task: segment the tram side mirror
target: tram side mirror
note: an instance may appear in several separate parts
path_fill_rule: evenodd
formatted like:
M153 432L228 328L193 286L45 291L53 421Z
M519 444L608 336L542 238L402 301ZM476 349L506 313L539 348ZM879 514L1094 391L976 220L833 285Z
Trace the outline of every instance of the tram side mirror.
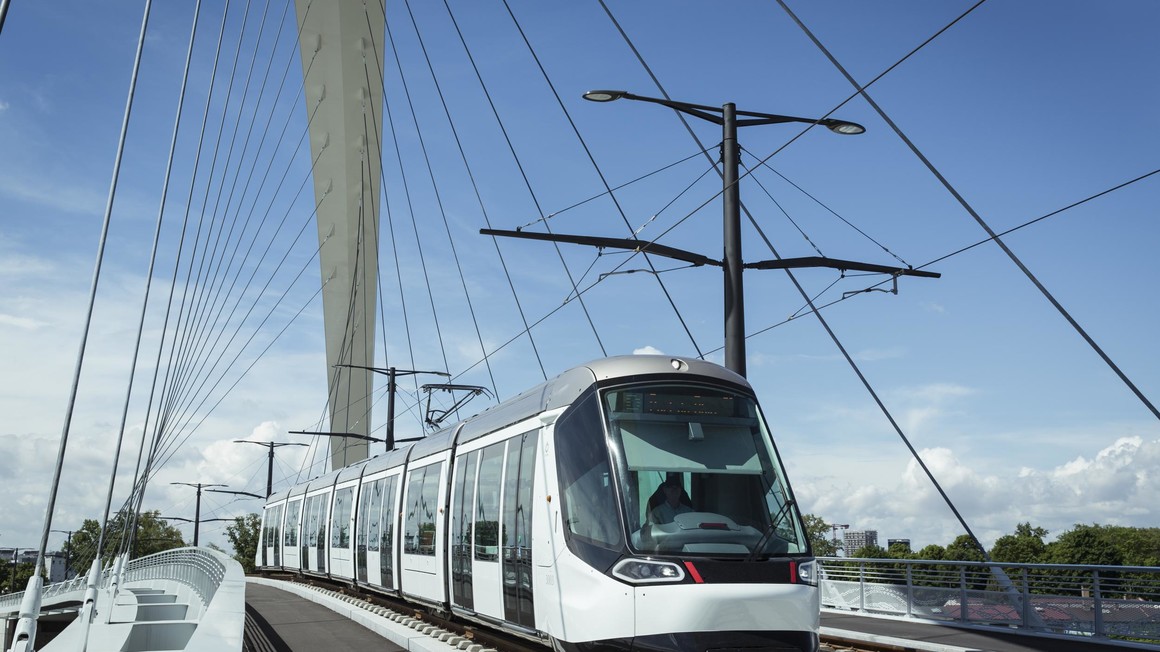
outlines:
M689 430L689 441L704 441L704 434L702 424L698 422L689 422L688 426Z

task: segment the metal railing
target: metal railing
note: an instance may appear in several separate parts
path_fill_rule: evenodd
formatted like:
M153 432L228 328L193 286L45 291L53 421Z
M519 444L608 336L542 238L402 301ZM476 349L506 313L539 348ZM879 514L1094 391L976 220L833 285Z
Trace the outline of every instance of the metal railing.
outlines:
M202 600L204 604L208 604L216 592L225 574L226 565L214 555L221 554L201 548L180 548L134 559L128 563L121 580L122 585L129 582L154 580L173 580L189 586ZM81 575L68 581L45 585L42 594L42 605L49 606L53 598L59 598L74 592L82 595L86 589L87 576ZM24 592L0 596L0 613L14 613L19 610ZM102 573L98 588L106 589L111 581L112 569L107 567Z
M153 580L169 580L179 582L192 588L202 600L203 604L209 604L226 574L226 565L214 555L219 554L206 549L189 547L171 550L135 559L128 564L124 572L123 583Z
M959 626L1017 628L1031 632L1160 643L1160 567L1046 565L922 560L823 558L820 587L822 607L829 609L942 621Z

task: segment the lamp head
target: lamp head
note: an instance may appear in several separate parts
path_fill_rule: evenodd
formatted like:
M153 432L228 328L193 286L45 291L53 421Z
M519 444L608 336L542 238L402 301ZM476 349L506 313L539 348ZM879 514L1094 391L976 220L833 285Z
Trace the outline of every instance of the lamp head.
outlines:
M820 124L826 127L835 133L846 135L856 135L864 133L866 131L864 127L856 123L833 119L820 120Z
M608 102L618 100L629 94L625 91L617 90L594 90L586 92L583 96L584 99L596 102Z

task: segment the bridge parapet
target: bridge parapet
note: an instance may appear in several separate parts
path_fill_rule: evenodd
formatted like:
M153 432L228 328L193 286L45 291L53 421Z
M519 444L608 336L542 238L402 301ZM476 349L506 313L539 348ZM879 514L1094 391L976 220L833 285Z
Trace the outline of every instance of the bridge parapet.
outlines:
M106 569L99 577L95 616L78 618L42 651L78 649L86 640L100 649L222 651L241 649L244 620L244 575L237 561L219 552L204 548L180 548L132 560L125 566L118 585L114 585L113 569ZM87 586L87 577L45 586L42 592L41 610L59 609L67 605L80 609ZM0 616L13 618L19 610L24 593L0 596Z
M1160 643L1160 567L1094 566L1039 564L1022 564L906 559L823 558L820 586L822 608L829 610L902 617L945 623L963 627L1016 629L1035 634Z

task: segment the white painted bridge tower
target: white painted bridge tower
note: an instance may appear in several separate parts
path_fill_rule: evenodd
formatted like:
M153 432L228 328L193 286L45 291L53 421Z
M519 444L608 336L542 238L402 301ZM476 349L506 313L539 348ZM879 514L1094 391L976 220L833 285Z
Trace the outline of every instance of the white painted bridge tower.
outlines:
M346 366L365 367L373 365L374 353L380 175L380 160L384 15L381 3L350 0L295 0L305 81L304 93L309 126L320 253L328 383L328 399L331 431L368 435L371 427L372 372ZM367 441L344 437L331 437L331 468L338 468L368 457Z

